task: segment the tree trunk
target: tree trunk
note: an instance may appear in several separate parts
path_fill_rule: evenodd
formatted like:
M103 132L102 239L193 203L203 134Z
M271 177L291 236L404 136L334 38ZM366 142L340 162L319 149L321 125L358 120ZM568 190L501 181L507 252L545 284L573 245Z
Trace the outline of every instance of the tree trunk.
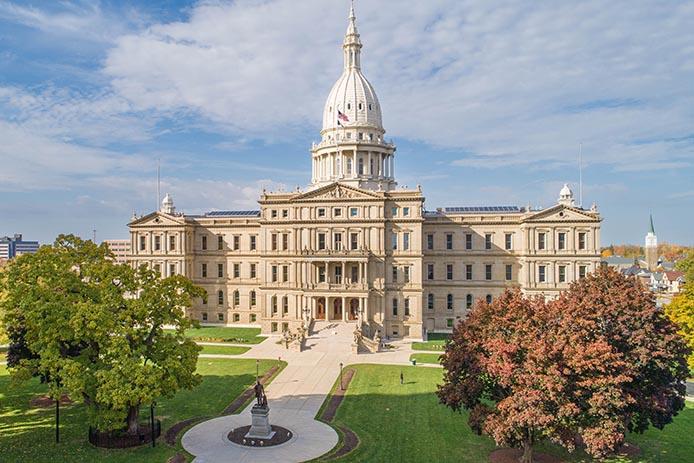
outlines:
M139 405L135 406L131 406L128 411L127 420L127 430L128 434L132 435L136 435L139 431Z
M521 463L533 463L533 454L532 439L526 439L523 443L522 449L523 453L520 460Z

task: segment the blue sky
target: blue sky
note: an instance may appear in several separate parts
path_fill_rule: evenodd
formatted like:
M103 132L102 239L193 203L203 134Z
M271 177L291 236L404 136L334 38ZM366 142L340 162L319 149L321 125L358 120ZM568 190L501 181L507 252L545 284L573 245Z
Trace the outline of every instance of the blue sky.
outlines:
M163 190L172 194L178 208L191 214L214 209L253 209L260 189L293 189L310 181L310 143L318 138L324 100L341 71L341 43L347 23L347 0L300 0L49 2L0 0L0 235L18 233L48 243L59 233L75 233L89 238L95 227L98 239L127 237L127 224L134 210L141 215L155 208L157 159L161 160ZM660 240L694 245L694 39L694 3L670 1L615 1L357 0L358 25L363 39L363 69L380 96L387 133L398 145L396 173L400 185L423 185L427 208L467 205L552 205L565 181L577 192L579 143L583 143L585 207L596 201L603 218L603 243L641 243L652 211Z

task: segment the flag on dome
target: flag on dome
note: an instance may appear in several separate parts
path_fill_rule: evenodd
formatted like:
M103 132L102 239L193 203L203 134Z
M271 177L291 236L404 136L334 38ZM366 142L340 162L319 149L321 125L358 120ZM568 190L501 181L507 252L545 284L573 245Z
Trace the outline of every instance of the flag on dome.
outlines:
M338 110L338 124L340 124L340 121L349 122L349 119L347 115Z

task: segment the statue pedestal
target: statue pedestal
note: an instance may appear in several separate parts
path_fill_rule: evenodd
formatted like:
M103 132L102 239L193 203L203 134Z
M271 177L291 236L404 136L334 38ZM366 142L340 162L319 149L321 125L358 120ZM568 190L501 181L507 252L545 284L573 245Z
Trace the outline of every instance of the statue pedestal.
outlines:
M254 405L251 410L252 420L251 428L245 436L247 438L267 440L271 439L275 433L272 429L269 420L269 407L265 406Z

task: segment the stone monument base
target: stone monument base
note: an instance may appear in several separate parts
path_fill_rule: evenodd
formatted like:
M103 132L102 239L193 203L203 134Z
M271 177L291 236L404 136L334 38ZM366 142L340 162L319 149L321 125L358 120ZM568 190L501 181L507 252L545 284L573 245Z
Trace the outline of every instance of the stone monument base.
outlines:
M266 406L254 405L251 410L252 418L252 423L249 431L245 436L246 439L252 439L271 440L275 433L269 422L269 407Z

